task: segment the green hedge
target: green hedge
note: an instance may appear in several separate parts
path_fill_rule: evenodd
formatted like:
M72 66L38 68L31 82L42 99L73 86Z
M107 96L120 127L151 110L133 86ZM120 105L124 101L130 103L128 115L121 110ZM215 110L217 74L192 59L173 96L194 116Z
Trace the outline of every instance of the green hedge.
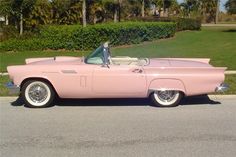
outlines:
M172 20L175 21L177 25L177 31L188 30L200 30L201 28L201 19L197 19L183 18L177 18Z
M121 23L114 23L100 24L88 26L84 28L79 25L71 25L49 26L45 26L41 28L38 36L28 39L23 40L15 39L11 39L4 42L0 43L0 49L5 51L14 50L31 50L54 49L74 49L83 50L92 49L98 46L102 43L106 41L110 41L111 45L115 45L134 44L139 43L145 41L149 41L162 38L166 38L174 36L176 29L176 24L172 22L123 22Z
M175 22L176 24L176 29L177 31L188 30L200 30L201 28L201 19L199 18L194 19L192 18L185 18L171 17L173 18L165 17L150 16L148 17L143 17L145 18L139 17L135 19L131 19L134 21L138 21L153 22Z
M15 27L13 26L7 25L9 26L4 25L2 26L0 26L0 42L1 42L8 39L12 38L16 38L17 37L19 33Z

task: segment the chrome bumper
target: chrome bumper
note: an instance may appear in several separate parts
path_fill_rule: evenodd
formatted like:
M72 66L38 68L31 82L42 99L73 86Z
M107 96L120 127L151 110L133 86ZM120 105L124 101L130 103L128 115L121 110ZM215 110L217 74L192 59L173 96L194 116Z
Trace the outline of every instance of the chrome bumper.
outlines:
M216 87L215 92L224 92L228 90L229 89L229 85L224 83L223 82L220 86Z
M12 82L8 82L7 84L6 82L6 87L7 87L11 95L12 94L19 94L20 92L20 87L16 85Z

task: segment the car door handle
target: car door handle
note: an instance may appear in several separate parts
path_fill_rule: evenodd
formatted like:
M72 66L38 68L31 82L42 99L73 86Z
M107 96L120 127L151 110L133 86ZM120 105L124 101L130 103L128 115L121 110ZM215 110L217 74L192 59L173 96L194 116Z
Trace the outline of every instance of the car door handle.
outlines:
M142 73L144 71L141 69L135 69L133 70L132 71L132 72L137 73Z

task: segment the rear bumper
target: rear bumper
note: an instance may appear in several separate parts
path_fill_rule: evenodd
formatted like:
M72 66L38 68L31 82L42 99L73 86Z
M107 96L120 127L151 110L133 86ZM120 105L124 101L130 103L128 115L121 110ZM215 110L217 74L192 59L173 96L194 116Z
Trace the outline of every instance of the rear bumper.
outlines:
M20 92L20 86L15 85L13 82L9 82L5 84L7 85L6 86L11 94L19 94Z
M228 90L229 89L229 85L224 83L223 82L220 86L216 87L215 92L224 92Z

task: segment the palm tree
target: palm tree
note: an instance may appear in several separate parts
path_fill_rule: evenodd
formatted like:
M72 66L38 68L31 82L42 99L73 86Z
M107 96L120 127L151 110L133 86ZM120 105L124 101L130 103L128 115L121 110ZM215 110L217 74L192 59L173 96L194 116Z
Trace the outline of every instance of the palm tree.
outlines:
M216 4L217 3L216 13L215 22L216 23L218 23L219 13L219 8L220 0L217 0Z
M105 19L105 3L101 0L96 0L88 2L87 6L88 5L87 13L88 11L88 17L91 21L91 18L94 24L95 24L99 21L101 21Z
M183 9L184 15L186 16L187 15L190 19L191 15L191 12L195 10L197 10L197 9L199 5L198 1L196 0L184 0L186 1L180 4L180 5Z
M34 26L36 25L43 24L47 24L51 23L52 16L51 11L52 7L49 1L47 0L36 0L36 2L29 16L26 21L28 25Z
M114 0L114 8L113 6L114 10L114 22L116 23L118 20L118 14L119 4L119 0Z
M35 0L26 0L28 1L20 0L13 0L9 1L5 0L2 0L0 4L0 14L1 12L6 15L10 15L14 17L15 18L16 26L19 26L19 31L20 35L22 35L24 30L24 23L25 17L27 17L31 11L33 6L34 6L35 2Z
M217 3L218 0L199 0L200 4L200 10L203 17L206 22L211 22L212 20L216 21Z
M141 6L142 4L141 12L143 18L145 15L145 0L141 0Z
M236 14L236 1L234 0L229 0L225 3L225 7L228 13L231 14Z

